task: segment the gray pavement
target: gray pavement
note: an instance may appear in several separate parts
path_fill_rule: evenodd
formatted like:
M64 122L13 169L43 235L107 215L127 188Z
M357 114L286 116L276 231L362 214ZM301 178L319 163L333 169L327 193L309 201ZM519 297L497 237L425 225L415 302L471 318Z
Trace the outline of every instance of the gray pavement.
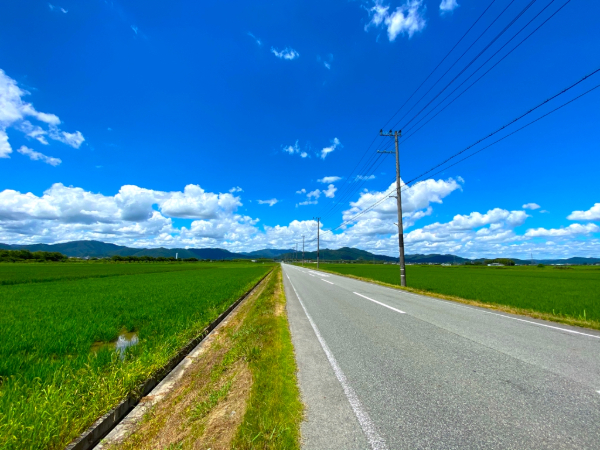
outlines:
M299 368L299 384L308 412L302 427L304 449L600 449L600 332L502 313L408 293L348 278L283 264L284 282L288 303L288 315Z

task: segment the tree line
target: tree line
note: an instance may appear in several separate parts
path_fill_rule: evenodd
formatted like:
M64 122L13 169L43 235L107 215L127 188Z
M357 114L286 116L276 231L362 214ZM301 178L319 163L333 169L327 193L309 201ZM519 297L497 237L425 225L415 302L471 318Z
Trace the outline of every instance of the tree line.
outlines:
M5 262L39 261L42 262L47 261L58 262L67 260L68 257L58 252L50 252L40 251L32 252L28 250L0 250L0 261Z

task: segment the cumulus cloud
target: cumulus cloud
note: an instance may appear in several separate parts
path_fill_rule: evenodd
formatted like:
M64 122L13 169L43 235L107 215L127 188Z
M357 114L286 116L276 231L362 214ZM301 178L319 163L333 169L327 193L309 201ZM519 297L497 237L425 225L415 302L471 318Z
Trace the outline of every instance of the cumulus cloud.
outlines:
M306 193L306 189L302 188L301 190L296 191L296 194L304 194Z
M382 27L386 28L389 41L394 41L399 34L406 34L411 38L417 32L423 30L426 24L424 17L425 7L422 0L407 0L406 3L399 7L394 11L390 13L390 6L384 4L382 0L375 0L372 7L368 8L371 19L364 29L367 30L371 27L377 28Z
M575 223L563 228L555 229L550 229L540 228L527 230L524 236L531 237L566 237L587 235L600 232L600 228L595 224L590 223L585 225Z
M566 218L569 220L576 220L595 221L600 220L600 203L596 203L596 204L586 211L574 211ZM0 156L1 154L1 143L0 145Z
M258 203L261 204L267 204L271 207L280 201L275 198L267 200L258 200Z
M460 6L457 2L457 0L442 0L439 6L440 12L442 14L447 13L452 11Z
M62 142L75 148L79 148L85 139L81 132L77 131L73 133L65 132L58 127L61 123L60 119L54 114L37 111L32 104L23 100L29 93L18 86L17 82L0 69L0 158L9 158L12 151L6 131L9 128L13 128L23 133L28 137L36 140L44 145L48 145L48 138ZM30 118L44 124L46 128L31 122Z
M28 156L32 160L39 160L53 166L58 166L62 161L58 158L50 157L36 151L25 146L21 146L17 151L22 154Z
M238 186L236 187L234 187L229 190L230 193L243 192L243 189Z
M8 137L5 131L1 129L0 130L0 158L10 158L10 156L9 156L12 152L13 151L8 141Z
M342 146L340 140L336 137L331 141L331 145L328 147L323 148L320 155L321 159L325 159L328 154L334 151L337 147L341 147Z
M265 248L287 248L290 242L302 236L316 236L317 221L293 221L287 225L259 226L259 219L240 214L241 199L231 193L220 194L209 192L196 185L188 185L182 191L166 192L130 185L123 186L115 195L105 195L56 183L40 196L8 189L0 192L0 242L23 244L42 242L49 243L89 239L136 247L219 247L234 251L247 251ZM600 254L600 240L594 236L600 229L596 224L572 224L566 228L550 229L531 229L522 235L517 232L528 218L526 211L514 211L498 208L455 215L450 220L431 222L436 206L453 193L462 191L464 182L457 179L428 180L403 192L406 253L452 253L469 257L526 257L533 251L536 258L547 257L593 256ZM396 199L384 196L395 187L393 182L387 192L362 191L344 214L345 219L352 217L358 212L363 212L377 199L384 199L380 204L333 233L329 231L339 225L339 219L330 218L328 223L321 222L321 248L355 247L378 253L397 257ZM299 205L316 204L321 196L326 196L328 190L317 189L307 193L305 189L298 192L308 195ZM174 226L173 218L193 219L188 226ZM309 243L306 250L313 250L315 243ZM429 222L418 228L427 218ZM273 200L259 203L271 204Z
M273 47L272 46L271 51L277 58L287 60L292 60L297 59L300 55L297 51L291 48L287 47L284 49L280 51Z
M334 198L336 190L338 189L332 184L329 184L328 188L327 190L323 190L322 193L328 198Z
M333 183L338 181L341 180L341 177L335 176L327 176L317 180L318 182L326 184Z
M540 206L538 204L534 203L527 203L522 206L523 209L535 210L540 208Z

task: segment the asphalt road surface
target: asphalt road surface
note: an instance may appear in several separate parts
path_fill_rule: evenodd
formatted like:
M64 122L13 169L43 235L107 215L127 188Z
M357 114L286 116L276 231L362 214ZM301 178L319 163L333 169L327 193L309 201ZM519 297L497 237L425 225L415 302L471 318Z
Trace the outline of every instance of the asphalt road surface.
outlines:
M284 264L284 283L288 301L288 315L299 368L299 385L308 411L302 427L303 449L345 449L600 449L600 332L527 318L408 293L344 277Z

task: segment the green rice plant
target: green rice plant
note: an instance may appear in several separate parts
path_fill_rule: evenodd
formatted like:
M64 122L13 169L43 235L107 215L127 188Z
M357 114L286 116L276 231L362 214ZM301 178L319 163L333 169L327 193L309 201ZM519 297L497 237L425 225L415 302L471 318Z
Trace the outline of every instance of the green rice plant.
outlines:
M496 305L501 305L553 315L557 317L596 322L600 321L600 271L595 267L573 267L573 270L542 270L534 266L501 267L473 266L425 266L411 265L406 267L407 285L411 288ZM321 264L323 270L370 279L394 285L400 285L399 269L397 265L343 264Z
M64 264L67 276L60 280L60 272L53 273L59 281L0 285L0 449L54 449L63 447L135 389L153 373L161 367L183 346L271 269L273 265L245 263L195 263L179 266L166 264L162 272L155 271L159 265L139 265L152 268L155 273L147 273L131 264L117 264L111 267L108 276L98 278L98 274L107 275L101 264L84 270L87 278L73 279L70 265ZM140 343L124 350L123 357L109 346L98 346L98 351L91 351L95 343L114 342L124 330L136 333ZM4 275L5 265L0 265L0 280ZM30 265L41 269L46 271L45 265ZM187 270L170 270L184 266Z

